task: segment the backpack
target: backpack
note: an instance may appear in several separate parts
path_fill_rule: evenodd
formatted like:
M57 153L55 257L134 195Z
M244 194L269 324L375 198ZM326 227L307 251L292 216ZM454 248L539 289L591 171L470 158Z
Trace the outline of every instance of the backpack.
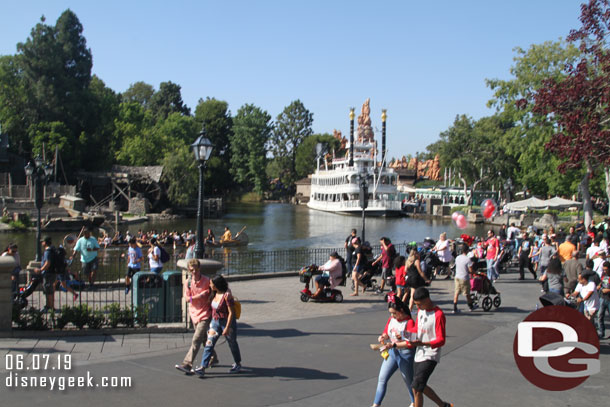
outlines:
M167 263L170 259L170 257L167 251L161 246L157 246L160 250L160 254L159 259L161 263Z
M234 307L235 317L238 321L240 318L242 309L240 301L236 298L234 296Z
M48 260L50 264L49 268L42 273L45 274L61 274L65 272L66 267L65 262L66 254L65 249L61 246L58 248L51 246L47 250L49 253Z

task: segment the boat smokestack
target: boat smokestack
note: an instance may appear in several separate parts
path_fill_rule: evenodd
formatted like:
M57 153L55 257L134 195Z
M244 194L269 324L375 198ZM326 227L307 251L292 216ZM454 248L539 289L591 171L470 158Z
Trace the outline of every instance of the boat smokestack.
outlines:
M349 113L350 121L350 140L349 161L349 167L353 167L354 163L354 158L353 160L354 154L354 124L355 112L355 108L350 108L350 115Z
M381 117L382 123L382 158L381 156L382 167L386 167L386 161L385 163L386 157L386 123L387 113L386 115L387 110L386 109L382 109L382 113Z

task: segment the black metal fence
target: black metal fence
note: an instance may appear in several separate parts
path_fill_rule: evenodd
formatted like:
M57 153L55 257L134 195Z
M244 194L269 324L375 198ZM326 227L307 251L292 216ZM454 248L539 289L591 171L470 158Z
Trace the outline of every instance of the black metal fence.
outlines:
M99 257L99 267L94 285L89 285L86 277L80 273L81 264L77 259L69 269L72 277L64 283L57 283L53 297L55 310L61 310L64 306L73 307L85 305L93 311L101 312L108 318L118 308L137 317L138 312L142 313L142 307L147 307L149 316L148 322L178 322L187 323L183 316L182 281L181 271L177 268L177 261L184 256L185 248L174 249L170 261L163 266L164 272L159 276L146 273L135 276L126 291L125 277L127 269L125 254L127 249L112 248L100 251ZM303 267L313 264L321 265L328 261L330 254L335 251L345 258L346 254L345 248L335 248L297 249L277 251L252 251L245 249L216 249L207 253L208 257L219 261L223 264L222 275L251 275L261 273L278 273L299 270ZM40 310L48 303L41 283L27 299L28 306ZM22 272L20 289L25 290L32 276L30 272ZM407 243L394 244L398 253L405 254L407 247ZM372 251L373 256L377 256L381 251L379 246L373 246ZM147 262L144 260L143 271L148 272Z

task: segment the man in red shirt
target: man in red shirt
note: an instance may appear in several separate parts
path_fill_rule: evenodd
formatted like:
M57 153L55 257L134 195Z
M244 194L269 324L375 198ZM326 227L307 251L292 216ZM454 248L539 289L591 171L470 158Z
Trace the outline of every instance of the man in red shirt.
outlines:
M384 290L385 284L388 277L392 275L392 268L394 259L396 256L396 251L394 247L389 238L383 236L380 240L381 250L381 254L377 258L372 264L374 265L381 261L382 272L381 275L381 284L379 288L376 292L376 294L381 294Z
M413 294L414 302L417 306L418 312L415 329L417 330L417 340L409 343L417 348L414 360L414 371L412 383L414 395L414 407L423 407L423 394L433 401L440 407L452 407L453 404L443 401L427 383L437 364L439 363L441 355L441 348L445 343L446 334L445 329L446 319L442 310L435 304L430 299L429 291L424 287L419 287Z
M499 277L496 267L499 251L499 242L492 230L488 230L488 238L485 243L487 247L486 255L487 273L487 277L491 282Z
M175 368L187 374L193 374L192 365L194 360L201 346L207 339L207 334L211 320L211 305L209 300L210 292L210 279L201 273L200 268L200 262L196 259L191 259L188 263L189 278L184 282L183 291L184 298L188 301L189 314L195 328L191 346L184 359L182 364L177 364ZM218 359L215 350L212 356L213 364L218 364Z

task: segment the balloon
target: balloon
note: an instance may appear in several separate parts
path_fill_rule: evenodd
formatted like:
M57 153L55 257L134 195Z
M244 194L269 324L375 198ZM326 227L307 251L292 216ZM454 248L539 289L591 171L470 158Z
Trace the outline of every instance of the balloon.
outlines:
M483 201L481 205L482 211L484 218L488 219L492 217L496 214L497 210L497 206L495 202L491 199L487 199Z
M460 229L465 229L468 225L468 221L466 217L461 211L458 211L454 213L455 217L453 215L452 218L456 226Z

